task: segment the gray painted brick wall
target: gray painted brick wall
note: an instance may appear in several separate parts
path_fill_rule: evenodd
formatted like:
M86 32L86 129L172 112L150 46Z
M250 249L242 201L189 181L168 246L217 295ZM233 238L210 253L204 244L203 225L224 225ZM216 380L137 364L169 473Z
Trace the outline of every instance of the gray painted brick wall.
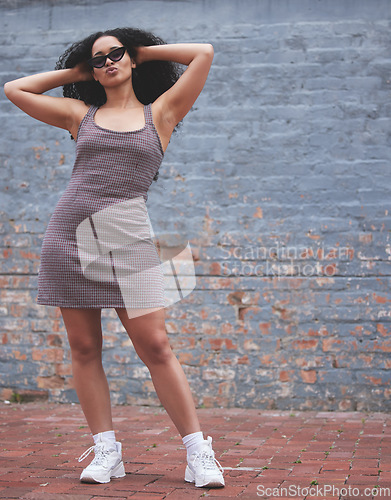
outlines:
M205 89L169 145L158 181L150 188L148 206L156 235L185 234L190 240L197 272L197 289L184 300L167 309L167 327L173 347L183 365L198 405L289 409L390 410L391 380L390 207L391 5L388 0L297 0L113 1L6 1L0 3L1 82L36 72L52 70L59 55L68 45L96 30L121 25L136 26L153 31L168 42L212 42L216 56ZM1 138L0 157L2 177L0 230L1 234L0 377L3 398L48 396L52 401L75 401L66 336L58 309L35 305L40 246L45 228L56 203L68 181L74 161L74 145L67 132L33 121L0 95ZM104 310L104 362L115 403L157 404L147 369L140 363L113 311Z

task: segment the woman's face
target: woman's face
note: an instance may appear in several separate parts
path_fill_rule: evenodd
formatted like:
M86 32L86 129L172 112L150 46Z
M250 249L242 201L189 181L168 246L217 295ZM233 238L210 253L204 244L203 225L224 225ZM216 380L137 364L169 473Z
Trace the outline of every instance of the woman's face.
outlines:
M118 61L113 61L107 57L104 66L101 68L93 68L93 77L105 87L110 87L115 86L127 80L131 79L132 69L136 65L126 50L124 56ZM123 47L123 45L116 37L110 36L102 36L93 43L91 57L104 56L108 54L117 48Z

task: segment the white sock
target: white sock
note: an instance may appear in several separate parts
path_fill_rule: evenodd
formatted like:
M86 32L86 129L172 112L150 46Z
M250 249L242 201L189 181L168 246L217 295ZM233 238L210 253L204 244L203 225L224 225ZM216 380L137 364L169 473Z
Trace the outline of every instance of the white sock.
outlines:
M198 447L202 444L203 444L204 440L202 431L197 432L193 433L187 435L182 438L183 443L186 447L187 452L187 456L190 457L193 452L197 450Z
M111 443L115 443L116 441L115 432L112 430L103 432L93 435L93 437L95 445L99 442L103 441L108 441Z

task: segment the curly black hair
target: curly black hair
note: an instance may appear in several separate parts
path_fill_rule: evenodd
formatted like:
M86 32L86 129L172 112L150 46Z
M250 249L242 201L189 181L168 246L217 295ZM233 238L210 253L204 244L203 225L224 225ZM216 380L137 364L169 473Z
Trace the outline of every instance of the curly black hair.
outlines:
M96 32L70 46L60 57L56 64L55 69L71 68L82 62L86 62L91 57L92 46L97 39L103 36L114 36L125 46L131 58L136 56L136 48L142 46L161 45L165 43L162 39L149 32L135 28L125 27ZM134 68L132 72L132 83L135 94L138 100L145 105L152 103L175 83L182 74L179 65L170 61L148 61ZM106 94L102 85L94 80L71 83L63 86L63 96L83 100L87 105L102 106L106 101ZM154 181L159 176L157 172Z

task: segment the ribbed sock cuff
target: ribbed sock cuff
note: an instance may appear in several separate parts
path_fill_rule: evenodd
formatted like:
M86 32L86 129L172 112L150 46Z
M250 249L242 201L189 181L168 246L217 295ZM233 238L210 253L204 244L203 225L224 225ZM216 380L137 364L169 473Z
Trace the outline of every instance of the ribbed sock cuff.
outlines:
M196 451L198 447L202 444L203 444L204 440L202 431L197 432L193 433L187 435L182 438L183 443L186 447L188 458L195 451Z
M111 431L106 431L93 435L95 446L98 442L105 441L116 443L115 431L113 430L109 430Z

